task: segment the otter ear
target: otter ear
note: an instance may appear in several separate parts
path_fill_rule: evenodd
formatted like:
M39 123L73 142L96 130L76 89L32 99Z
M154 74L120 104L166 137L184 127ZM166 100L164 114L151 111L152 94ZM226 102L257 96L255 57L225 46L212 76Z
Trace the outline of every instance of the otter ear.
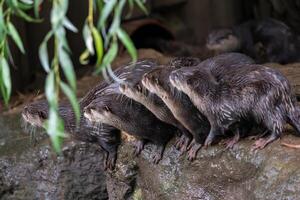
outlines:
M44 111L39 111L38 113L39 117L45 120L46 118L47 120L47 116L46 113L42 112Z

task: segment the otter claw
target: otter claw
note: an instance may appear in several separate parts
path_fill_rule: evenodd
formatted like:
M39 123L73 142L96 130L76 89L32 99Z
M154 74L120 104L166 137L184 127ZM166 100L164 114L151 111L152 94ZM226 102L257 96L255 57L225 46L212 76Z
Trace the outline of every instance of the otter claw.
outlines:
M188 160L192 162L193 161L195 160L198 152L202 146L202 145L195 142L194 142L189 151L188 152Z

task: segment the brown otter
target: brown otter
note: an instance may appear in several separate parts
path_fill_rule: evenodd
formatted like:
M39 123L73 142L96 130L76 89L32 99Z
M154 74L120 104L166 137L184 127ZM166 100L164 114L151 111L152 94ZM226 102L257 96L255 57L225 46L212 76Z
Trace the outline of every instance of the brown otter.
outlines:
M182 134L180 139L176 142L175 146L182 152L186 151L188 145L191 139L191 135L187 129L174 117L172 113L162 100L155 94L150 92L142 85L141 80L143 74L148 72L152 70L152 69L148 70L144 70L144 73L136 74L130 73L126 79L126 82L120 85L120 90L123 94L132 99L142 104L149 110L159 119L164 122L172 125L176 127L180 130ZM188 57L186 58L180 57L171 60L168 65L175 68L185 67L190 66L194 66L200 63L200 61L198 58Z
M150 91L157 94L165 103L169 108L172 112L176 119L182 123L193 135L194 139L190 147L192 147L189 152L188 159L193 160L196 156L197 152L201 147L204 140L209 131L210 125L206 118L197 109L190 100L188 96L182 92L173 87L169 80L169 76L172 71L176 70L176 68L168 67L164 67L162 68L156 69L144 75L144 77L142 80L143 85ZM227 66L228 66L240 63L254 63L253 59L245 55L237 53L226 53L203 61L196 67L203 68L207 68L213 71L214 75L217 77L227 78L226 74L228 70L227 71ZM187 68L181 68L187 70L191 67Z
M267 18L259 21L251 20L234 27L233 28L217 29L211 32L208 36L206 45L208 49L217 53L232 52L241 52L250 56L260 63L267 62L278 62L282 64L292 62L299 61L298 53L300 48L300 41L298 36L283 22L271 18Z
M174 116L189 132L193 134L194 139L190 145L192 147L189 151L188 156L189 161L195 158L197 151L201 148L200 142L206 137L205 133L208 133L210 127L209 123L196 108L185 94L181 92L174 88L170 87L168 76L175 68L164 66L151 71L143 76L142 83L149 91L158 95L168 107L171 111ZM196 142L200 144L196 146Z
M101 122L118 128L140 139L140 142L138 146L137 155L141 152L146 141L150 141L156 145L158 150L154 156L152 161L156 164L161 160L164 150L166 144L173 136L176 129L172 126L163 122L158 119L148 110L141 104L121 94L119 90L119 83L113 83L107 87L97 93L97 98L92 101L85 109L84 113L85 117L92 121L97 122Z
M70 104L68 103L63 103L59 105L59 113L64 122L66 132L76 139L80 141L92 143L97 143L105 151L104 168L107 169L114 169L117 156L117 151L120 141L120 131L114 127L104 124L92 124L81 115L79 126L76 126L75 115ZM24 121L35 127L44 127L44 123L48 116L48 104L46 100L32 103L28 105L23 109L22 116ZM81 102L81 106L84 105L87 98L84 98Z
M268 144L277 139L282 133L282 129L285 122L290 123L300 134L299 111L295 104L295 99L288 81L281 73L273 69L259 65L248 65L244 64L242 68L239 64L241 72L246 69L247 73L243 73L231 74L231 78L224 81L218 81L209 70L205 69L199 70L200 69L190 70L180 69L173 72L170 76L171 83L178 89L188 95L193 102L197 107L209 120L211 127L210 132L204 144L209 145L213 141L216 135L222 135L232 126L238 123L241 119L250 117L254 119L256 123L261 124L272 134L268 137L259 139L252 148L253 150L263 148Z

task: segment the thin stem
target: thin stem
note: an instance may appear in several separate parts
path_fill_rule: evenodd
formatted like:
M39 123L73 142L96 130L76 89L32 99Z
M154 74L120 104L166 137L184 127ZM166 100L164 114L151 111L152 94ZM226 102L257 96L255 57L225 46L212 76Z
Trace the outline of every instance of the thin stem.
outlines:
M89 7L88 16L88 20L87 18L90 27L94 26L93 25L93 1L95 0L89 0Z
M58 49L58 39L55 35L54 40L54 53L53 64L53 68L55 76L55 81L56 93L57 99L59 95L59 87L60 79L59 66Z

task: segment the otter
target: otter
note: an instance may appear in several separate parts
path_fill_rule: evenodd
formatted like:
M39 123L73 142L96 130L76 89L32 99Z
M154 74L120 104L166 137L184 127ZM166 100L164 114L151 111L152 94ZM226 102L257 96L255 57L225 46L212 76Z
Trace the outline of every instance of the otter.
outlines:
M193 139L191 143L188 148L188 160L192 161L196 157L196 153L197 153L201 146L200 142L197 144L198 141L202 141L205 137L204 133L208 133L210 125L206 118L200 113L185 94L181 92L174 88L170 87L170 85L168 77L171 72L177 68L162 66L162 67L155 69L150 72L145 74L142 80L142 85L146 88L151 92L157 94L168 107L176 119L193 135Z
M85 108L84 112L84 116L88 119L93 122L99 122L111 125L120 129L134 136L139 139L135 152L137 156L143 150L145 142L149 141L156 145L157 151L153 157L153 163L157 164L162 158L165 147L167 143L173 136L176 130L176 128L168 124L163 122L158 119L148 110L141 104L125 96L120 92L118 83L113 83L102 90L98 92L97 97Z
M253 20L251 20L246 22L232 28L217 29L210 32L207 38L206 45L206 46L209 50L213 51L217 54L229 52L239 52L244 53L254 58L256 58L254 35L254 34L256 27L257 22Z
M268 137L257 140L251 150L261 149L281 136L284 123L288 121L300 134L299 111L295 103L295 99L288 80L278 71L261 65L250 65L244 64L241 69L253 68L250 72L242 74L231 74L231 78L224 81L218 82L211 72L206 69L192 71L183 69L176 70L170 76L170 80L172 85L189 96L192 101L202 113L206 116L210 123L211 127L209 134L205 141L205 145L210 145L214 140L216 135L224 135L225 131L236 124L240 122L241 119L250 117L254 119L256 123L261 124L271 133Z
M126 83L120 84L120 89L121 93L134 100L142 104L149 110L159 119L164 122L172 125L178 128L181 133L181 138L175 142L175 147L182 153L186 151L191 139L191 135L187 129L175 118L170 110L160 98L155 94L148 91L141 83L142 75L147 72L153 70L151 69L147 71L142 71L145 73L140 73L139 75L131 73L131 76L126 78ZM176 68L191 66L195 66L201 62L198 58L190 57L178 57L172 59L167 65Z
M105 152L104 168L112 170L114 169L117 157L117 153L118 147L120 143L120 131L114 127L104 124L92 124L81 115L79 124L80 125L76 126L76 122L75 115L70 104L68 103L61 103L58 109L60 117L63 119L66 132L71 135L74 139L85 142L98 144ZM34 102L24 107L22 114L23 120L33 126L42 128L44 127L44 123L48 118L49 114L48 111L49 109L48 102L45 100ZM85 103L88 98L84 98L80 104L82 112L82 107Z
M145 87L150 91L157 94L165 103L169 108L177 120L182 124L189 130L192 134L194 138L192 142L189 146L188 159L192 161L196 156L198 151L202 146L207 135L209 131L210 127L208 120L198 110L191 101L188 96L174 87L170 84L169 76L172 71L176 70L176 68L168 67L161 67L150 72L144 75L142 82ZM202 68L208 68L214 72L215 76L220 77L227 78L226 74L228 70L227 67L228 66L241 63L254 63L254 60L247 56L239 53L225 53L203 61L198 64L197 67ZM195 67L184 67L180 69L188 70Z
M208 36L206 45L209 50L214 51L218 54L226 52L239 52L244 53L250 56L260 63L267 62L277 62L283 64L291 62L299 61L299 57L298 54L300 46L300 39L287 25L280 21L271 18L267 18L259 21L251 20L246 22L232 28L218 29L212 31Z

